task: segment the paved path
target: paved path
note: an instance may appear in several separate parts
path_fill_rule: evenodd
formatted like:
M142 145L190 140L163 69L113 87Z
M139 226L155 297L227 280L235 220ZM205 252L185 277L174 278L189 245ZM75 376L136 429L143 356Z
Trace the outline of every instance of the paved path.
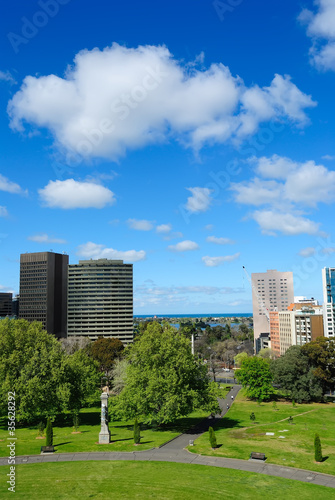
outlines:
M46 455L33 455L16 457L16 464L56 462L98 460L107 461L126 460L176 462L219 467L265 474L270 476L274 476L297 480L314 484L335 488L335 476L294 468L268 464L254 460L243 460L199 455L189 452L184 449L189 443L189 441L197 438L219 419L221 415L216 415L214 419L210 418L204 420L195 428L188 432L177 437L159 448L155 448L150 450L129 452L109 452L65 453ZM225 400L220 400L220 405L223 416L227 411L227 404L232 405L231 395L235 397L241 387L235 385ZM0 465L8 465L8 458L0 458Z

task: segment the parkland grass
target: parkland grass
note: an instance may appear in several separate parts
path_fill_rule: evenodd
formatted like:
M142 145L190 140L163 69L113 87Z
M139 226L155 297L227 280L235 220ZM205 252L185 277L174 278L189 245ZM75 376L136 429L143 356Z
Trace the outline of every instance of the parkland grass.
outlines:
M206 500L214 498L224 498L230 500L250 500L262 498L269 500L275 499L296 500L297 498L307 500L328 500L335 499L335 489L310 484L297 481L241 471L192 464L164 463L130 461L124 462L102 461L100 462L73 462L18 465L16 471L15 499L54 500L98 499L137 500L157 499L162 500ZM0 498L8 498L12 493L8 492L4 481L0 483Z
M247 399L244 395L244 391L240 391L226 416L219 423L215 428L218 447L215 451L211 450L208 440L208 432L196 440L193 447L189 447L189 451L201 454L243 459L248 460L251 452L260 452L266 454L268 463L311 470L335 475L335 403L320 404L316 403L308 404L297 404L293 406L291 402L277 401L275 409L272 402L258 404ZM323 462L317 465L314 460L314 442L315 432L320 435L322 446ZM254 423L250 419L250 415L253 411L256 417ZM291 416L293 418L292 423L288 423ZM266 435L266 433L273 433L273 435Z

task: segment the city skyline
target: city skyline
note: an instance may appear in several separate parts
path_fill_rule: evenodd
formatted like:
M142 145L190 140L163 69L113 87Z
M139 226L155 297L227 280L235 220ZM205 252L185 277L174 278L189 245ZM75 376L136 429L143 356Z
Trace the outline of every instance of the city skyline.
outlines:
M0 20L2 59L0 70L0 121L3 149L0 171L0 254L1 268L0 291L19 292L19 257L20 253L51 251L69 254L70 265L92 258L120 259L134 266L134 314L251 313L252 293L241 266L251 274L273 269L294 274L294 294L323 300L321 268L334 266L335 238L331 216L335 197L335 126L333 94L335 74L334 38L335 6L323 0L303 3L276 0L269 5L257 0L222 9L223 2L171 2L167 5L131 1L124 5L95 5L77 0L30 3L19 0L8 5Z

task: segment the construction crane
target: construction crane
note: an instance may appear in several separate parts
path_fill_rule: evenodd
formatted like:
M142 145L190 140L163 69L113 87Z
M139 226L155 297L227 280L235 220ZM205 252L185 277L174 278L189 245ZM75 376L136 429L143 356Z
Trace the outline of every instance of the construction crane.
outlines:
M269 311L268 310L262 298L259 294L256 288L252 282L251 278L248 273L245 267L246 266L242 266L249 282L252 289L257 298L258 302L263 313L266 317L268 322L270 323Z

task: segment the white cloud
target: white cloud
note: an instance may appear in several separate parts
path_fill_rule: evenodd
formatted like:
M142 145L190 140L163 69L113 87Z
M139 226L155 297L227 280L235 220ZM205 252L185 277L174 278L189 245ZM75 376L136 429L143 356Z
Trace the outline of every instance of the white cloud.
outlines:
M213 224L209 224L207 225L203 228L207 231L212 231L214 229L214 225Z
M234 193L234 198L237 203L267 208L254 212L251 216L261 227L266 234L274 234L278 231L287 234L318 234L320 225L302 216L305 207L314 208L320 203L332 203L335 199L335 172L321 165L317 165L314 161L307 161L303 163L294 161L288 158L273 155L272 157L253 158L249 159L249 163L253 164L256 172L263 178L257 177L249 181L237 183L232 183L230 188ZM273 221L270 220L273 215Z
M101 209L107 205L115 204L114 193L107 188L95 183L87 182L80 182L73 179L68 179L64 181L49 181L48 185L38 191L41 199L44 205L53 208L71 209L82 208L97 208Z
M308 257L312 256L316 254L316 250L315 247L306 247L308 248L301 249L298 254L303 257Z
M157 233L161 233L165 234L171 232L172 228L171 224L162 224L157 226L156 227L156 231Z
M26 194L19 185L9 180L9 179L4 176L0 174L0 191L3 191L15 194L21 194L25 193Z
M128 219L127 222L129 228L140 231L149 231L153 229L153 223L150 221L146 220Z
M322 159L329 161L331 161L335 160L335 155L327 155L329 154L322 156Z
M328 248L324 248L322 251L322 253L328 255L334 253L335 253L335 248L333 247L326 247Z
M220 238L213 236L208 236L206 239L207 242L209 242L220 245L234 244L235 242L232 240L228 238L218 237Z
M98 157L116 161L129 150L141 148L149 144L162 142L172 138L197 151L205 144L222 143L236 139L240 140L256 132L261 122L278 119L303 124L307 122L305 109L315 105L310 97L298 89L290 80L289 76L276 75L270 85L262 88L255 86L247 88L239 77L232 76L228 67L220 63L211 65L208 69L199 69L193 65L176 60L165 46L140 46L136 48L128 48L115 44L104 49L82 50L75 57L74 64L67 69L64 79L53 74L37 77L27 75L20 89L8 104L8 111L13 129L23 131L27 125L51 130L56 145L63 153L86 158Z
M65 244L66 242L66 240L62 239L54 238L45 233L40 233L42 234L38 234L30 236L26 239L40 243L50 243Z
M259 225L263 233L271 235L275 235L278 232L282 232L283 234L290 235L306 234L315 235L320 233L319 224L307 218L290 213L286 213L276 212L272 210L258 210L253 213L252 217Z
M77 256L87 259L100 259L102 258L114 260L123 260L129 262L137 262L146 259L146 252L142 250L138 251L133 250L121 251L116 250L112 248L108 248L104 245L91 242L86 243L78 246Z
M225 262L230 262L235 260L240 257L240 253L235 253L237 254L226 256L220 256L214 257L206 256L202 257L202 260L207 267L216 267L224 263Z
M181 242L180 242L175 245L169 245L169 250L179 252L196 250L199 249L199 245L195 242L189 240L185 240Z
M210 206L211 202L211 196L212 190L208 188L193 187L195 188L185 188L192 193L192 196L187 198L186 209L193 213L204 212L208 210Z
M14 78L9 71L1 71L0 69L0 81L6 81L12 84L13 84L17 83Z
M305 9L301 12L298 19L299 19L301 23L307 25L307 34L312 40L312 46L310 50L311 61L319 70L335 70L335 4L334 0L317 0L315 3L317 7L316 11Z
M0 206L0 217L6 217L8 216L8 212L6 207L2 206Z

